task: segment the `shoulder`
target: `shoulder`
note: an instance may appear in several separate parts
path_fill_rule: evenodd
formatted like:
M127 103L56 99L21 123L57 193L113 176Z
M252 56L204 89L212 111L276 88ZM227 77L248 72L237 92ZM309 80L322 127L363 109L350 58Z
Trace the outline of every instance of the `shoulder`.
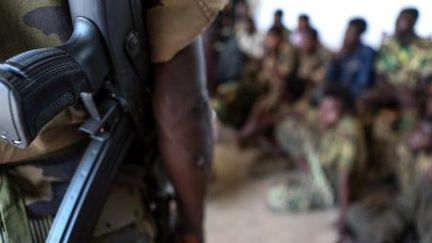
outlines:
M362 44L361 47L362 54L363 53L367 55L375 55L376 51L372 47L368 45Z
M395 37L390 37L386 39L385 39L381 45L379 49L379 53L382 54L394 53L399 51L400 49L400 45L398 41Z
M162 0L160 5L154 7L148 11L148 22L149 36L152 52L152 58L153 62L165 62L171 59L181 50L190 45L213 20L217 16L218 12L224 8L228 1L226 0Z
M320 45L319 50L318 52L320 56L324 59L329 59L331 58L333 54L332 51L331 51L326 47L322 45Z
M426 49L428 50L432 48L432 42L429 40L421 38L418 39L412 44L421 49Z
M341 121L339 123L337 127L337 132L342 135L345 136L352 137L354 136L355 137L360 135L361 127L360 121L356 118L353 116L350 115L343 117Z

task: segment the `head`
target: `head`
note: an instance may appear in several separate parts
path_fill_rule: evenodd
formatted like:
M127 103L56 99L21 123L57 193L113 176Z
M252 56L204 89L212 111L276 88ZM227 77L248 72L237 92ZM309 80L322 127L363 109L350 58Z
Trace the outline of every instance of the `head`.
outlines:
M280 26L282 25L283 17L284 13L283 10L279 9L275 11L274 16L274 24L272 25L276 26Z
M355 19L351 19L348 25L348 27L345 34L344 45L345 47L352 48L356 46L361 42L361 38L367 29L367 22L362 18L353 18Z
M325 88L324 92L319 104L319 121L321 126L325 128L333 127L346 115L354 111L354 100L352 95L347 89L340 87L334 86Z
M303 41L301 45L302 52L303 51L307 53L312 53L315 51L319 44L319 34L317 30L313 28L307 28L309 29L305 29L302 33Z
M408 140L409 145L411 149L415 152L425 151L430 152L432 152L432 117L427 117L420 123L416 129L410 136Z
M298 17L298 29L304 31L302 30L306 30L310 28L309 16L305 14L303 14Z
M244 1L239 1L235 4L234 11L236 19L245 19L250 15L249 12L249 8L248 4Z
M405 35L409 35L414 34L415 30L415 26L417 22L419 15L419 11L415 8L406 8L401 11L397 19L396 24L396 29L395 34L400 37Z
M266 50L274 50L279 46L282 41L282 35L284 34L280 33L283 31L281 29L276 27L272 27L267 33L265 40L265 46Z

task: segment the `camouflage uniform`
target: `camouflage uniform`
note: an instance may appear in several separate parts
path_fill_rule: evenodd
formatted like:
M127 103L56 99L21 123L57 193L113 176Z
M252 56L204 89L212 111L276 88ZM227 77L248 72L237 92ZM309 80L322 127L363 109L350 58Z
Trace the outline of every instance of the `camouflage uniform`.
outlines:
M369 143L372 145L370 149L370 158L373 162L375 177L382 182L395 177L398 169L395 162L399 160L399 157L395 150L401 142L406 140L409 133L415 128L418 119L416 114L412 112L403 111L403 113L388 109L384 109L377 112L379 113L372 118L371 133L372 141Z
M332 53L328 49L320 45L317 51L311 54L300 52L299 59L299 68L297 72L298 77L308 82L307 85L307 90L311 90L315 87L323 84L325 78L326 68L327 64L331 61Z
M390 192L386 191L371 195L349 209L347 218L348 226L353 233L357 243L382 242L405 242L401 240L414 238L416 242L430 242L432 236L430 233L430 216L432 212L430 195L431 191L430 186L432 182L429 174L432 164L432 154L422 153L415 156L412 153L405 145L400 145L395 153L398 154L396 162L396 171L400 187L400 192Z
M335 127L321 131L316 126L316 117L312 119L310 124L305 126L304 122L299 121L289 118L279 125L276 132L279 143L285 151L291 156L295 158L303 157L307 160L310 171L310 175L306 175L306 178L302 178L298 185L287 185L277 186L269 191L269 203L271 207L277 210L290 211L302 211L314 208L320 208L333 206L338 196L337 188L338 173L342 168L351 171L351 182L350 191L353 201L358 195L358 185L355 184L359 175L362 171L364 165L366 153L363 134L361 127L357 120L353 117L349 116L345 116Z
M406 91L413 92L417 89L423 76L428 74L432 66L432 43L419 38L415 40L408 46L404 46L394 37L385 40L380 49L376 64L376 70L378 74L384 78L385 83L378 83L377 87L368 94L379 100L380 99L386 103L393 103L394 108L390 109L382 109L370 120L372 121L370 125L372 129L371 137L373 146L371 150L372 161L379 166L381 177L385 177L395 171L394 165L395 157L394 148L405 139L406 135L414 128L417 123L419 116L418 112L415 107L405 107L403 100L404 93L400 93L400 91ZM395 109L401 109L399 112Z
M396 38L390 38L384 42L379 52L378 58L376 62L376 69L377 73L385 76L387 82L395 86L403 86L411 88L415 88L418 84L423 70L430 68L432 64L432 44L428 41L420 39L415 40L410 46L402 46Z
M276 55L265 55L258 70L254 68L250 70L246 70L243 76L243 79L237 82L230 82L219 86L213 104L216 111L219 117L224 124L230 125L239 128L243 126L246 121L253 106L260 96L266 96L269 89L273 82L272 75L268 72L275 69L284 79L294 72L296 56L295 50L289 43L283 43ZM275 102L274 107L276 108L277 103Z
M77 130L86 117L86 113L75 108L69 108L60 114L45 126L34 142L26 149L20 150L0 141L0 165L5 166L0 172L0 241L13 243L34 242L44 242L55 214L87 143L86 137ZM66 0L3 0L0 7L0 62L16 54L36 48L60 45L71 35L72 25ZM117 181L111 190L94 233L95 242L151 242L155 233L152 222L143 204L143 197L146 185L142 185L143 167L131 169L124 165L118 176ZM163 0L161 4L148 11L149 36L153 62L163 62L171 60L177 52L190 44L206 25L210 23L226 2L222 0L177 1ZM128 207L124 207L125 199L128 203Z

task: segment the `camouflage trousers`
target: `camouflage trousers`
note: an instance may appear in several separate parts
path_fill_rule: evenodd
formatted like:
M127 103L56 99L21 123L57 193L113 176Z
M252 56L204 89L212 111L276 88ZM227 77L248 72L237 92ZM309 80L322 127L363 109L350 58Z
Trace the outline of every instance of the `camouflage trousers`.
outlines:
M326 200L322 192L311 179L309 175L301 173L294 173L289 175L286 182L280 183L275 185L270 188L267 194L267 203L269 207L273 212L282 213L298 213L321 209L331 208L334 204Z
M378 205L362 202L357 203L349 208L347 216L347 224L348 230L356 243L427 243L432 242L432 180L423 177L413 188L411 191L405 193L383 205Z
M289 119L280 124L276 129L276 137L280 145L285 152L294 159L301 158L305 159L309 169L308 173L301 173L290 177L289 181L273 187L268 191L268 204L272 210L281 212L302 212L314 209L324 209L334 206L335 194L320 162L319 153L313 143L317 140L312 131L299 120L295 119Z
M17 243L29 242L34 243L40 243L45 242L55 215L74 172L80 154L75 150L72 154L18 166L3 170L0 175L0 242ZM136 166L123 166L114 184L111 188L95 229L93 242L98 243L130 242L149 243L153 242L156 230L154 222L143 203L142 176L145 172Z

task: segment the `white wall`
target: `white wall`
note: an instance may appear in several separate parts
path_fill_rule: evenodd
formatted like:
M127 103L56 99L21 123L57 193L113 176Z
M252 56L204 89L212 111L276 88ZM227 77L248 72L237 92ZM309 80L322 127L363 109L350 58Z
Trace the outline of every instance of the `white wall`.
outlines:
M297 17L300 13L305 13L310 16L312 23L319 31L324 44L333 49L339 49L348 20L352 17L359 16L364 17L368 22L369 26L368 31L365 36L365 41L375 47L378 47L381 42L384 31L389 34L393 33L395 20L400 10L405 7L417 7L420 11L420 17L417 28L419 35L430 38L432 35L432 0L259 0L257 4L256 13L258 28L264 31L271 25L274 10L281 7L285 12L285 23L291 29L296 29Z

